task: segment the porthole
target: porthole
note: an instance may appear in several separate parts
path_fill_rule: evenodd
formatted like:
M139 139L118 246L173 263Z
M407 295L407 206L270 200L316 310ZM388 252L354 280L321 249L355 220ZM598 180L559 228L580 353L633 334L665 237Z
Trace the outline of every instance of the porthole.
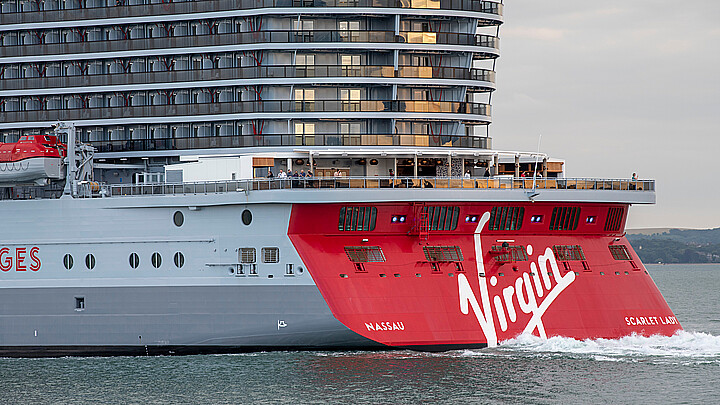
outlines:
M72 255L68 254L67 254L63 257L63 261L64 267L68 270L72 269L74 265L74 260Z
M180 227L183 225L184 221L184 216L182 212L180 211L176 211L173 216L173 221L175 225L175 226Z
M177 268L182 268L184 265L185 260L184 255L182 252L176 252L174 256L174 263Z
M151 258L151 262L153 266L153 267L158 268L161 266L162 262L162 258L160 254L161 253L156 252L152 254Z
M246 209L242 212L241 217L243 224L247 226L251 224L252 220L252 215L251 211Z
M96 260L93 254L87 254L85 258L85 264L87 269L92 270L93 270L96 264Z
M132 253L129 257L129 263L131 268L136 269L139 265L139 257L137 253Z

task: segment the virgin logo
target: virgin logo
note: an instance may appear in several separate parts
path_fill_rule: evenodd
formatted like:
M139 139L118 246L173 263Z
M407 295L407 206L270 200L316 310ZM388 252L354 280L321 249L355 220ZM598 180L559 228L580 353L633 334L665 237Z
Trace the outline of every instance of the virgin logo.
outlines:
M575 280L575 273L571 271L562 276L552 250L548 247L543 254L538 255L537 261L530 264L531 273L525 272L515 280L514 284L502 289L501 294L492 296L492 304L484 265L481 232L491 215L487 211L481 218L474 234L474 241L480 297L479 302L465 274L458 274L460 309L463 314L468 315L471 307L487 340L488 346L493 347L498 344L498 333L493 314L497 317L500 330L504 332L508 330L508 324L518 322L518 314L514 304L516 300L520 311L531 316L524 328L523 333L532 333L537 330L539 337L547 338L542 317L560 293ZM489 282L492 287L497 285L497 277L491 276ZM533 247L529 244L527 251L530 257L533 252ZM548 273L552 272L552 280Z

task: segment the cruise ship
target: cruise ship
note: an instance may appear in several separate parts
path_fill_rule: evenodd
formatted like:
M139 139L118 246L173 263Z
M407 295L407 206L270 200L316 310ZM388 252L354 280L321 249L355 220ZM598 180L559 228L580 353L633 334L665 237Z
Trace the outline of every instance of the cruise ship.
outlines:
M0 356L129 355L220 353L266 350L412 349L433 351L494 346L526 332L542 337L613 338L629 335L671 335L682 328L623 233L630 205L655 203L655 181L638 179L572 178L562 160L542 153L494 150L489 130L503 2L473 0L0 0Z

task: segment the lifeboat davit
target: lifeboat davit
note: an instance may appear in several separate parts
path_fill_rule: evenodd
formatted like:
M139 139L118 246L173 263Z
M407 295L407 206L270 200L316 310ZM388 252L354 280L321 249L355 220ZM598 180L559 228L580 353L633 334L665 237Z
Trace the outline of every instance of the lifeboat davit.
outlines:
M59 142L57 136L49 135L29 135L21 137L17 143L0 143L0 186L6 186L28 184L35 184L42 185L46 184L51 180L58 180L64 178L62 161L66 155L66 145Z

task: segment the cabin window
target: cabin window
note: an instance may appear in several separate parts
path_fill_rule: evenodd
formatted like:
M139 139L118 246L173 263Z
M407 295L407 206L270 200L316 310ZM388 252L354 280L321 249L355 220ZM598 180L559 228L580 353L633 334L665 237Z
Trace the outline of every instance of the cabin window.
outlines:
M75 310L77 311L81 311L85 310L85 298L83 297L75 297Z
M345 249L346 254L352 263L358 263L385 262L386 260L384 254L382 250L379 246L346 246Z
M68 254L65 254L63 258L63 263L64 267L68 270L72 269L74 265L74 260L72 255Z
M265 247L261 249L262 258L262 262L265 263L278 263L279 261L279 248L275 247Z
M622 223L624 214L624 207L610 207L608 211L608 215L606 219L605 226L605 231L612 232L617 232L621 230Z
M549 229L555 231L561 231L576 230L578 225L581 210L580 207L555 207L553 210Z
M612 256L616 260L632 260L632 258L627 247L624 245L612 245L608 247Z
M373 231L376 225L377 211L377 207L342 207L340 211L338 229L341 231Z
M552 249L557 260L560 261L585 261L586 259L582 247L578 245L554 245Z
M528 257L526 249L524 246L517 245L513 245L504 247L495 245L490 248L494 252L503 252L499 253L495 256L496 261L502 262L506 262L527 261Z
M85 264L87 269L92 270L93 270L96 264L96 260L94 255L92 254L87 254L85 258Z
M180 227L183 225L184 221L184 216L182 212L180 211L176 211L173 216L173 221L175 225L175 226Z
M455 230L457 226L460 209L456 206L427 206L423 208L423 212L428 214L428 220L429 230L438 231L446 231Z
M244 225L248 226L251 224L252 220L252 215L251 211L246 209L242 212L241 217L242 221Z
M518 230L521 228L524 215L524 207L492 207L488 230L494 231L503 230L503 231Z
M256 261L256 249L254 248L248 247L250 248L240 248L238 253L239 259L238 259L240 263L248 264L255 263Z
M137 253L132 253L129 257L129 261L130 267L134 269L138 268L139 264L139 257Z
M160 253L158 252L154 252L151 257L151 262L153 266L153 267L157 268L161 267L162 263L162 258Z
M174 255L174 263L177 268L181 268L184 266L185 260L184 254L181 252L176 252Z
M424 246L423 250L427 261L432 262L458 262L463 261L463 257L461 249L459 246Z

